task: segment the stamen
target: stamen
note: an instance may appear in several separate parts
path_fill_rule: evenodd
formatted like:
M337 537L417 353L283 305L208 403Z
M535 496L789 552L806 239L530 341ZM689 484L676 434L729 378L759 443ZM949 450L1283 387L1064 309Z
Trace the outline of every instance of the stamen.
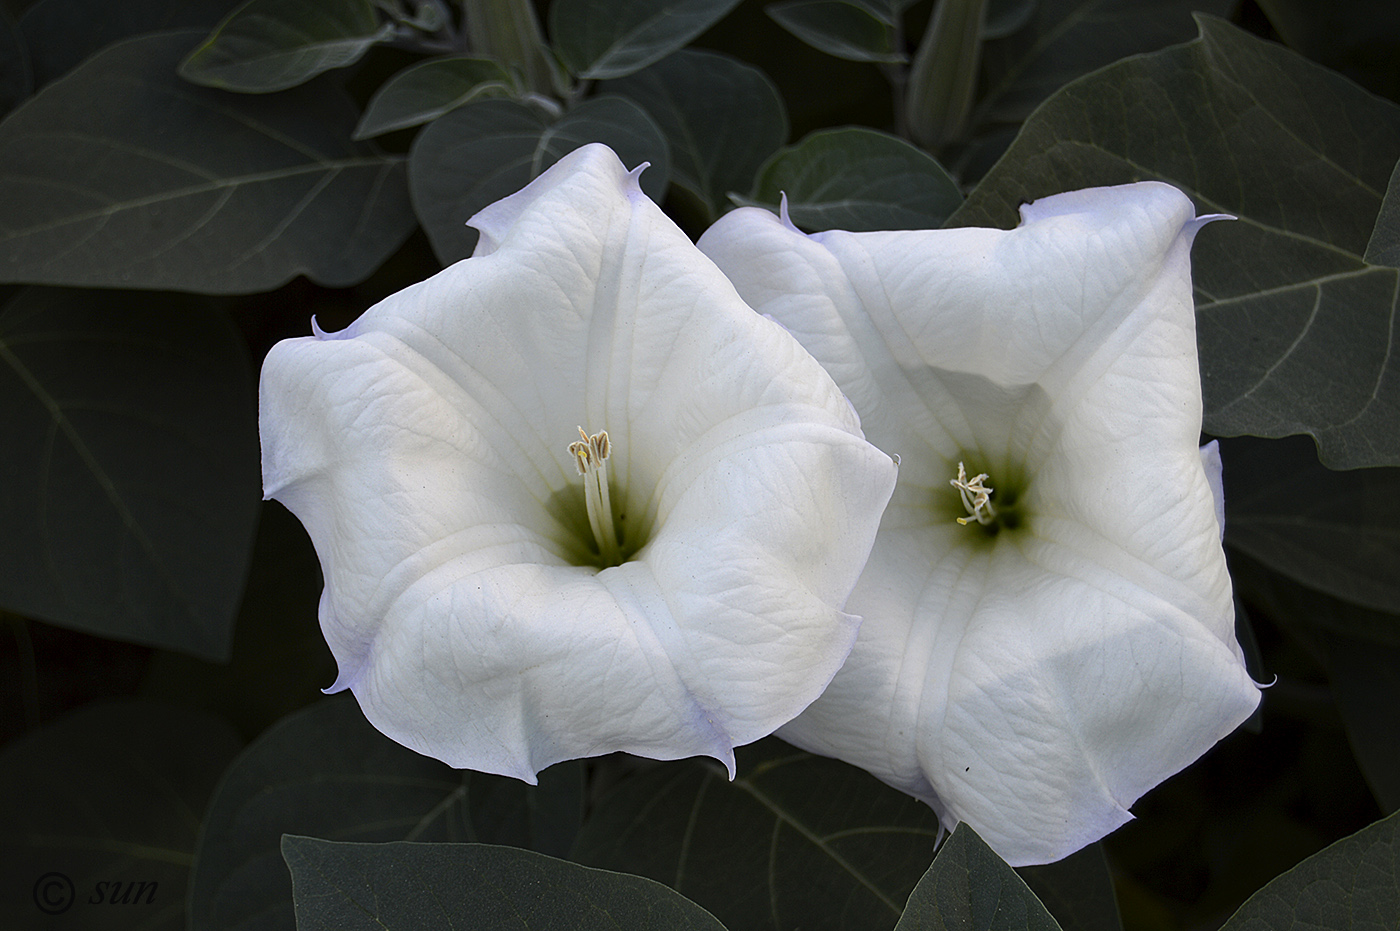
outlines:
M577 470L584 480L585 500L590 525L604 562L610 565L620 564L620 549L613 521L606 467L606 461L610 455L610 443L606 430L590 436L579 426L580 440L571 443L567 449L574 457Z
M959 490L962 502L969 513L969 517L961 517L956 519L959 524L965 526L974 520L983 525L990 525L996 517L996 512L990 501L990 494L995 490L982 484L990 477L987 473L982 473L968 480L964 464L961 460L958 464L958 476L949 483Z

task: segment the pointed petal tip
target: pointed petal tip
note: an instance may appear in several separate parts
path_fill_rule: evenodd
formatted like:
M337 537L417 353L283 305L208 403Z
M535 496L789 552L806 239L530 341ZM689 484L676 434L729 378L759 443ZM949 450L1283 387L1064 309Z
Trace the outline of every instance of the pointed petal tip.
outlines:
M627 193L643 194L640 184L640 178L642 174L651 164L649 161L643 161L634 168L626 173Z
M1185 227L1184 230L1188 238L1194 238L1201 228L1213 222L1221 220L1230 221L1238 220L1237 216L1221 213L1198 216L1188 222Z
M779 219L782 225L790 231L804 235L800 229L791 221L789 210L788 200L785 190L780 193Z

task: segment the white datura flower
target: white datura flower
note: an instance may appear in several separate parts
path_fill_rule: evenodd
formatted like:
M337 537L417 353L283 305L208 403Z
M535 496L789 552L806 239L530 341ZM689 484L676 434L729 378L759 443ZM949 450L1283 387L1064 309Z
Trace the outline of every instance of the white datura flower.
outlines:
M947 828L965 820L1013 866L1056 861L1130 820L1129 806L1146 791L1189 764L1251 714L1259 699L1234 635L1232 590L1220 541L1219 459L1213 446L1198 450L1202 413L1189 259L1192 238L1203 223L1184 194L1162 183L1063 193L1025 206L1018 229L805 234L767 211L747 207L723 217L699 242L754 308L783 324L821 361L857 408L869 440L900 459L900 477L866 569L846 607L865 618L854 652L823 696L778 735L805 749L849 761L933 806Z
M644 194L610 149L594 144L573 152L519 192L486 208L470 220L482 235L473 256L373 306L345 331L279 342L264 364L259 392L264 489L300 518L315 545L326 580L318 614L340 671L332 690L351 689L371 723L394 740L452 765L534 781L538 771L560 760L624 751L661 760L708 754L734 771L733 747L761 738L796 715L820 694L850 652L860 622L842 608L863 567L896 477L894 461L864 440L855 413L830 378L790 335L746 306L723 275Z

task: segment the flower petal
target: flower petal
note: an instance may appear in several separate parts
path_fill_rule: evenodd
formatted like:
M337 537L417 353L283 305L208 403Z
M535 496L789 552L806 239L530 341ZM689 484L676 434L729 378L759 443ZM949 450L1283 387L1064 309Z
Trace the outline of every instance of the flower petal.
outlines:
M408 746L452 764L534 781L537 771L559 760L623 750L661 759L707 753L733 768L733 747L768 734L820 695L853 644L858 621L841 609L862 568L894 481L893 461L863 440L854 411L820 367L789 335L745 306L726 279L648 199L609 149L588 145L563 159L528 187L477 215L483 235L476 255L378 304L342 333L282 342L267 356L260 387L265 492L296 512L314 541L326 578L320 622L341 670L334 689L351 688L376 727ZM582 483L568 446L580 429L609 432L614 517L637 548L622 565L596 569Z
M1188 764L1248 716L1259 700L1233 635L1233 610L1211 478L1196 445L1202 420L1188 254L1196 228L1189 200L1168 185L1149 183L1061 194L1026 206L1019 229L802 235L763 210L740 209L720 220L700 241L752 306L782 323L821 361L851 399L872 442L901 457L901 475L867 568L846 607L866 618L855 649L826 694L779 734L805 748L851 761L934 806L949 827L965 819L1013 865L1057 860L1121 825L1139 795ZM990 473L987 485L1020 485L1027 526L980 547L977 528L961 527L932 507L965 456Z

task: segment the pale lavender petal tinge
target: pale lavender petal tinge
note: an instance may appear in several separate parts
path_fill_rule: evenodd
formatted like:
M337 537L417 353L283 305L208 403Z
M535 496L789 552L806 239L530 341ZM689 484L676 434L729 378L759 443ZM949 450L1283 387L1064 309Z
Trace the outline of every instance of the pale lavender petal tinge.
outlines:
M754 308L783 324L823 363L858 410L868 439L900 459L900 476L867 567L846 608L865 618L854 652L823 696L779 735L810 750L850 761L934 806L948 827L967 820L1007 861L1019 865L1057 860L1117 828L1141 794L1192 762L1252 713L1259 699L1234 636L1231 587L1220 542L1218 456L1197 450L1202 413L1189 263L1191 241L1199 227L1188 198L1167 184L1144 183L1061 194L1024 206L1018 229L804 234L767 212L746 207L722 218L699 242ZM984 525L952 486L964 462L967 484L990 489Z
M610 149L594 144L567 156L526 188L472 218L483 234L476 255L374 306L345 331L280 342L267 357L259 390L264 489L300 517L316 547L326 578L319 618L341 671L334 689L351 688L371 722L397 741L453 765L533 780L555 761L623 750L661 760L707 754L733 770L733 748L764 736L802 711L826 686L853 645L859 621L842 609L865 561L896 475L892 460L863 440L857 419L833 382L791 336L747 307L724 277L641 191ZM589 497L572 444L580 430L609 436L604 505Z

